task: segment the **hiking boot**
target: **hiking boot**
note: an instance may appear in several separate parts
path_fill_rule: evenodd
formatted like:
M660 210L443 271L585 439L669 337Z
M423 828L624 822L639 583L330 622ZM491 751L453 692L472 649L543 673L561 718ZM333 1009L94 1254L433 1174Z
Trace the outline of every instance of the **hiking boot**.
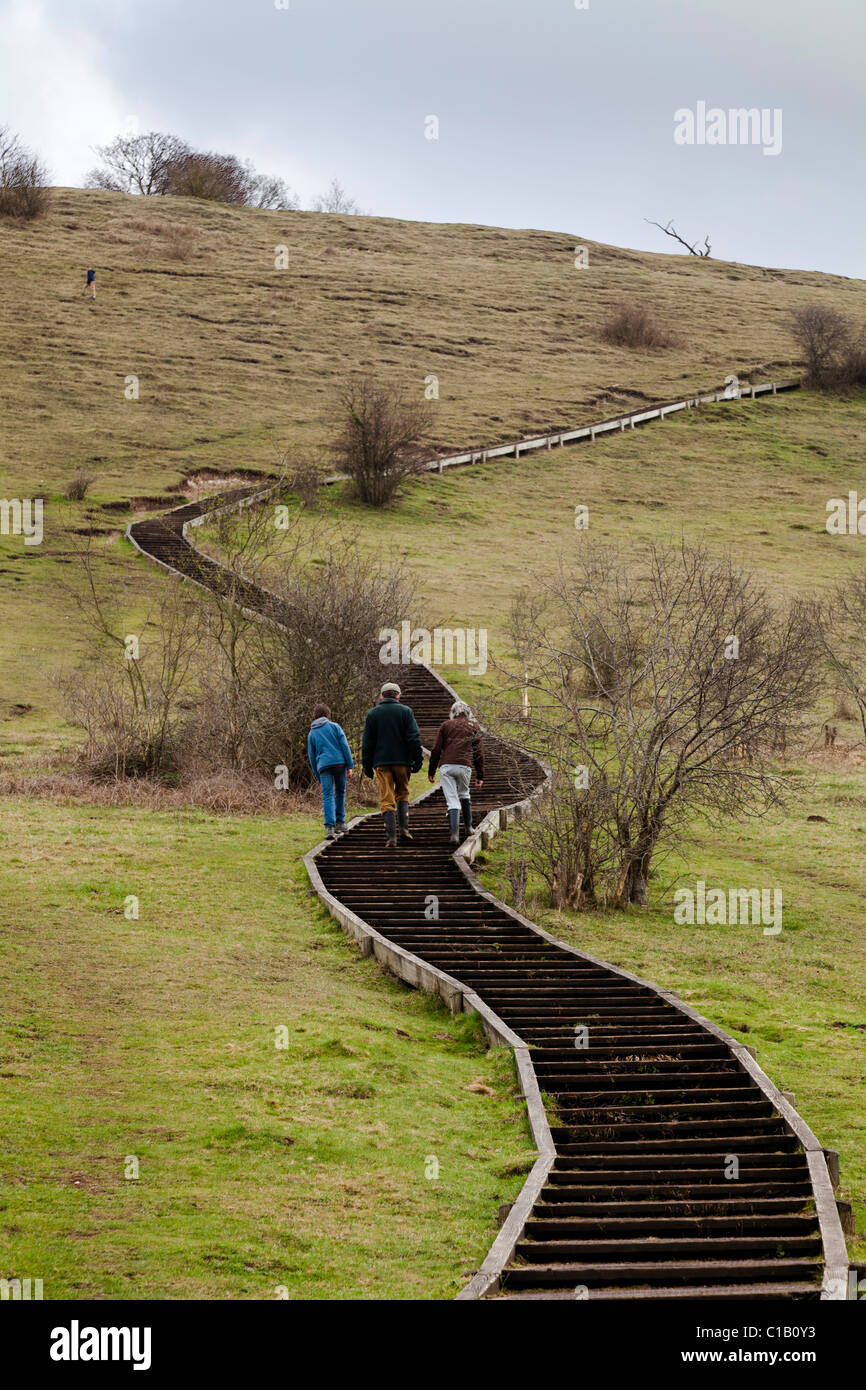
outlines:
M401 837L410 840L414 838L409 830L409 806L408 802L402 801L397 804L398 819Z
M332 825L325 826L325 838L330 841L337 839L337 831L336 826Z
M453 809L449 808L448 814L450 833L450 843L457 846L460 842L459 826L460 816L459 809L455 808Z
M474 827L472 824L472 819L471 798L461 798L460 802L462 810L466 836L474 833Z
M346 824L343 820L336 823L335 829L337 836L345 835L346 831Z
M397 834L396 815L394 811L386 811L383 815L386 837L386 848L396 847L397 843Z

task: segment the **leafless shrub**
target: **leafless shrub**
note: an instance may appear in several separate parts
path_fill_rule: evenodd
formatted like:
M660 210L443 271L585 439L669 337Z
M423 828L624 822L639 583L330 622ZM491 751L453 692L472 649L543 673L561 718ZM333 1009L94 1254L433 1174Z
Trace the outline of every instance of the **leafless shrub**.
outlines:
M180 225L174 225L167 229L163 237L163 246L166 254L169 258L185 262L197 254L199 248L199 244L193 229Z
M85 499L90 488L95 480L94 475L88 473L80 468L66 486L64 494L68 501L81 501Z
M39 158L25 147L18 136L4 127L0 127L0 216L22 222L31 221L44 214L48 207L50 199L47 170Z
M292 449L287 451L282 460L282 467L288 488L297 496L305 508L313 508L320 499L321 491L329 472L328 462L321 451L306 447L302 449Z
M506 860L505 875L509 889L511 902L517 911L523 912L526 902L526 892L528 880L528 863L525 857L515 852L513 836Z
M348 384L340 399L339 431L333 449L339 467L350 478L353 494L361 501L374 507L383 507L392 501L406 478L418 472L424 461L424 443L430 432L432 417L428 401L410 400L399 388L365 377Z
M300 206L299 199L280 178L256 173L251 170L247 201L249 206L265 209L284 210L298 210Z
M306 791L285 791L276 789L273 779L254 772L240 773L228 769L192 771L175 787L164 780L141 777L122 780L96 780L82 768L60 768L47 772L40 770L27 771L17 766L13 769L0 769L0 795L37 797L61 805L85 803L106 806L137 806L153 811L195 808L226 815L274 815L284 813L315 813L318 809L318 797L313 788ZM357 800L356 790L353 786L353 798Z
M242 163L236 157L209 152L190 151L172 160L168 168L166 192L172 195L196 198L243 206L247 203L248 192L248 175Z
M259 626L255 632L256 704L250 743L258 766L286 766L290 785L306 785L310 778L305 747L312 704L326 698L336 720L344 727L351 746L358 751L364 716L383 681L383 669L379 659L379 634L383 628L397 627L405 618L415 623L418 604L415 586L401 565L365 555L351 537L330 534L328 551L306 564L283 565L269 572L268 586L281 602L285 621L281 629Z
M797 310L792 319L793 332L804 358L807 384L820 391L846 391L866 385L866 330L858 330L852 319L839 311L826 305L812 304Z
M314 200L311 210L317 212L333 213L348 215L360 215L361 210L358 205L346 192L335 176L324 194L320 195Z
M87 546L80 555L80 583L69 590L83 620L85 659L79 670L62 674L56 682L72 720L84 729L88 740L82 757L92 777L124 781L128 777L177 775L189 705L184 698L201 645L200 602L197 591L177 586L165 587L157 612L146 617L131 634L107 597L92 550Z
M834 719L850 721L859 717L859 711L855 703L844 689L836 692L834 703L833 714Z
M600 329L603 340L613 345L637 348L662 349L682 346L682 339L662 326L654 314L646 305L629 301L622 301Z
M240 777L256 787L264 777L277 792L306 789L312 781L305 746L313 707L324 698L357 747L364 714L383 679L379 655L381 629L417 619L415 588L400 568L362 553L354 537L301 522L298 504L269 503L213 516L204 546L222 567L202 575L211 588L167 582L157 611L139 626L137 654L128 659L129 634L112 610L102 572L89 547L83 551L79 583L71 590L83 619L85 661L56 681L71 717L88 735L81 761L92 779L114 781L143 777L186 783L225 772L229 775L220 801L236 803ZM277 506L289 514L286 528L275 526Z
M840 581L826 600L815 608L815 624L820 633L824 653L836 691L836 708L833 717L844 718L858 717L866 741L866 570Z
M792 781L775 767L769 754L780 727L790 739L809 717L820 677L819 644L812 611L798 601L779 609L751 576L697 548L652 546L638 559L584 542L577 557L538 579L512 630L520 666L502 697L498 726L543 758L555 773L550 793L525 828L531 866L546 880L552 900L559 905L645 903L651 866L658 847L676 845L690 816L700 814L716 823L728 816L758 815L780 802ZM521 718L522 688L529 691L529 717Z

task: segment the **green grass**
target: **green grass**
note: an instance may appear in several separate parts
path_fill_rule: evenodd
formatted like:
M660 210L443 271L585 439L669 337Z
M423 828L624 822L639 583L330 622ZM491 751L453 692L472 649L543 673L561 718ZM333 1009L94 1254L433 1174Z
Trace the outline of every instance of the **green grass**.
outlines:
M514 1198L533 1156L509 1052L490 1054L473 1020L452 1017L434 1002L385 977L373 960L363 958L311 897L299 857L321 832L310 817L258 819L55 807L28 800L5 802L0 830L0 990L4 999L0 1052L5 1120L0 1170L0 1232L5 1274L44 1278L45 1298L274 1298L282 1285L292 1298L449 1298L481 1261L496 1231L497 1204ZM123 916L128 894L140 896L139 920ZM465 1089L480 1077L496 1091L492 1097ZM424 1176L430 1155L440 1163L438 1181ZM124 1175L131 1156L140 1163L137 1181ZM285 1026L288 1046L278 1050L276 1029Z
M575 549L584 534L625 551L653 540L704 542L713 552L727 551L779 595L814 594L866 565L863 536L829 536L825 526L828 500L857 489L866 429L866 394L843 401L797 392L781 396L712 406L670 417L666 422L587 444L461 469L413 481L391 509L375 514L348 499L343 485L331 489L322 503L331 517L356 529L371 553L380 549L402 558L419 579L431 625L487 628L492 656L508 661L507 625L510 603L517 591ZM492 681L452 667L442 673L463 691L480 694ZM574 531L574 505L590 506L589 532Z
M756 1045L759 1062L779 1088L795 1092L796 1106L824 1146L841 1152L842 1194L853 1200L861 1234L848 1242L852 1258L866 1259L866 935L864 930L866 799L862 769L824 764L810 789L787 812L716 833L697 826L680 857L661 860L651 880L650 904L646 911L558 913L546 908L539 883L530 884L529 916L567 943L669 989L742 1042ZM677 925L673 919L673 886L692 886L699 877L710 887L780 887L783 895L783 932L766 938L758 926ZM494 842L482 875L483 885L507 899L503 868L511 832ZM829 824L807 822L808 814L823 814Z
M470 1021L452 1020L363 961L309 896L298 858L321 833L311 816L234 818L4 798L0 834L0 974L7 1005L2 1071L11 1100L0 1212L7 1271L45 1279L46 1297L272 1297L279 1284L304 1297L449 1297L490 1245L496 1204L515 1195L531 1149L507 1056L487 1058ZM590 246L590 269L572 266L577 235L256 211L59 189L47 220L28 228L0 227L0 253L18 292L2 314L0 495L46 497L44 545L0 536L0 758L43 768L77 741L50 679L76 662L75 607L64 591L83 532L91 531L117 604L133 631L168 580L121 539L128 520L180 497L189 475L272 469L281 446L327 443L334 395L350 370L390 373L410 390L432 372L440 378L434 445L444 450L501 442L719 384L730 371L757 379L796 374L790 310L817 300L865 317L866 284L835 277ZM431 624L487 627L494 655L503 653L509 600L529 576L575 544L574 504L589 504L591 534L626 547L655 536L700 538L750 564L778 593L815 592L862 564L861 539L825 534L826 501L861 485L866 400L832 401L801 393L684 413L635 433L414 481L390 511L371 515L333 488L323 505L360 529L363 543L403 556L422 582ZM781 938L748 939L741 928L675 928L658 878L649 912L556 920L556 930L594 953L671 987L747 1041L827 1145L841 1149L845 1187L864 1204L862 1075L864 771L852 746L821 766L812 804L832 826L805 824L801 808L760 825L693 837L684 870L722 884L747 884L771 871L785 889L786 927ZM686 341L682 350L647 354L602 345L597 328L621 297L646 299ZM68 504L61 491L79 466L95 476L88 499ZM478 698L492 678L445 672L462 693ZM79 297L84 265L98 269L96 305ZM290 245L290 271L273 270L274 245ZM495 1099L465 1091L476 1076L492 1082ZM122 916L127 893L142 897L138 922ZM124 400L124 377L140 376L140 401ZM438 1184L423 1177L429 1153L441 1160ZM289 1027L289 1049L273 1048L274 1027ZM123 1177L127 1154L140 1160L138 1181ZM186 260L174 256L176 229L186 229Z

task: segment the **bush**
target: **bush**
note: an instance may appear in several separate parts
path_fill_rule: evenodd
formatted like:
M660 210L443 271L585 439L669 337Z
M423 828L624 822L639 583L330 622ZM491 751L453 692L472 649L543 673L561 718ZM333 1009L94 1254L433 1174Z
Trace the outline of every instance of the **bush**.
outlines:
M333 213L347 215L362 215L361 210L355 200L350 197L336 178L334 178L325 193L319 196L314 200L311 210L316 212Z
M379 383L368 377L352 383L345 389L340 402L340 430L334 448L338 464L351 481L353 495L368 505L383 507L394 499L404 479L420 471L424 461L424 443L429 434L432 416L427 400L409 400L396 388Z
M152 196L188 196L237 205L276 209L297 209L298 201L281 179L257 173L250 162L242 162L233 155L196 151L179 138L169 134L151 131L140 135L117 137L107 145L95 147L103 163L88 174L87 187ZM181 250L179 259L187 258Z
M283 460L284 476L288 489L297 496L304 508L313 508L317 503L328 472L326 462L317 451L292 451L286 454Z
M858 331L853 321L846 315L826 305L813 304L796 311L792 321L793 332L802 353L806 369L806 384L818 390L831 391L846 391L866 385L866 333L862 330Z
M94 780L123 782L133 777L190 785L196 778L228 772L243 777L263 776L273 790L277 768L287 768L284 790L301 791L312 783L305 745L314 706L324 699L357 751L364 716L384 678L379 655L381 630L417 620L414 586L401 569L361 552L353 537L332 532L317 538L306 519L286 532L276 533L272 506L264 505L214 518L216 541L210 540L224 571L218 591L166 580L157 612L138 623L139 642L133 659L128 658L129 629L106 599L105 561L85 550L81 581L70 589L90 633L83 665L57 680L71 719L87 732L82 762ZM270 621L257 620L248 607L251 584L258 584L271 596Z
M24 222L32 220L44 214L50 202L47 170L38 157L24 147L18 136L0 126L0 216Z
M655 349L669 348L682 345L682 340L661 326L648 307L639 303L623 301L601 328L601 336L606 342L619 346Z
M79 470L65 487L65 497L71 501L80 501L84 500L94 480L93 476L84 472L83 470Z

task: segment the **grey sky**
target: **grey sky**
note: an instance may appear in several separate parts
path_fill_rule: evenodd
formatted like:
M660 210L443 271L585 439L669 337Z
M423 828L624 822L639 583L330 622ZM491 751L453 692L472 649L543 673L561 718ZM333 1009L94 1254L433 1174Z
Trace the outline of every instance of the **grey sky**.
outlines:
M262 0L1 0L0 117L46 157L56 183L79 183L95 160L89 146L109 140L124 121L177 133L194 144L250 156L261 170L282 175L307 205L335 174L366 211L410 219L547 228L625 246L665 250L673 245L641 219L674 220L692 239L710 234L714 256L865 276L863 146L865 106L866 4L854 0L593 0L581 11L572 0L290 0L286 11ZM706 106L782 109L782 149L766 156L759 145L676 145L674 112ZM425 139L425 116L439 117L439 140Z

